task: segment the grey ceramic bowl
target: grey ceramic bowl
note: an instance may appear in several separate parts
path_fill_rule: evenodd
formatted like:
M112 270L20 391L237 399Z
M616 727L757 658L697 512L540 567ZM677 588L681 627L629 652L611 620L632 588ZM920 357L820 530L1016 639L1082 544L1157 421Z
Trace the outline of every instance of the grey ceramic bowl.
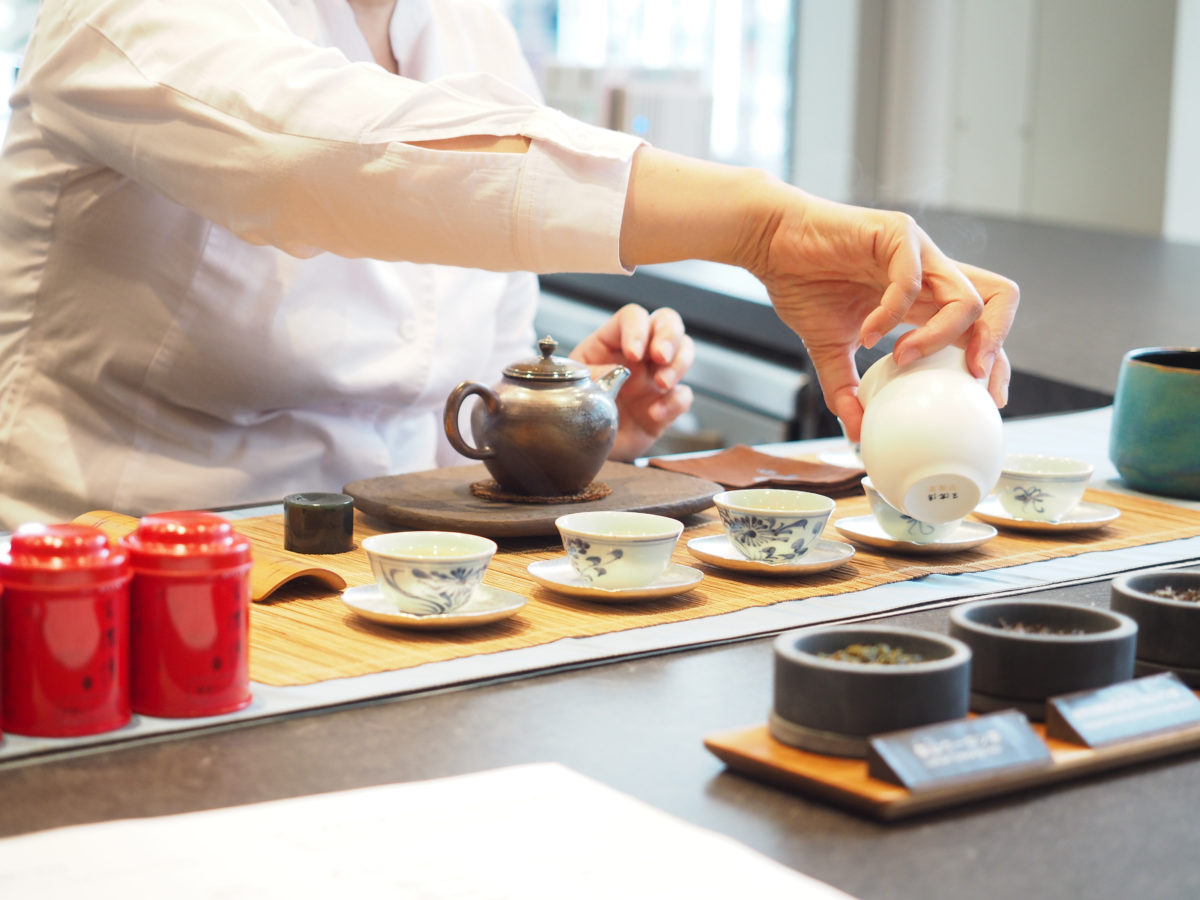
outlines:
M1200 571L1161 570L1123 575L1113 580L1111 588L1111 607L1137 621L1138 629L1135 671L1142 675L1160 671L1173 671L1190 687L1200 687L1200 603L1157 595L1155 591L1166 589L1200 591Z
M1004 599L969 603L950 611L950 634L969 645L973 655L971 673L971 708L980 713L1016 707L1034 720L1044 720L1046 699L1054 696L1101 687L1132 678L1138 625L1122 613L1055 601ZM1012 630L1018 625L1031 630Z
M864 758L871 735L964 717L968 711L970 651L963 643L943 635L887 626L850 626L800 630L783 634L775 642L774 700L768 728L774 739L816 753ZM871 645L884 644L924 658L919 662L892 664L849 662L821 656L857 643Z

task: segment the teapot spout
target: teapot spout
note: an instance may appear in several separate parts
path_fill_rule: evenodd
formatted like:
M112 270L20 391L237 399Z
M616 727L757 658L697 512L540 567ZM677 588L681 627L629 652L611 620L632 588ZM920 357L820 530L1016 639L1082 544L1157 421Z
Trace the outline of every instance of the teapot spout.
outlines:
M614 398L620 388L628 378L631 373L629 369L622 365L618 365L595 381L596 385L610 398Z

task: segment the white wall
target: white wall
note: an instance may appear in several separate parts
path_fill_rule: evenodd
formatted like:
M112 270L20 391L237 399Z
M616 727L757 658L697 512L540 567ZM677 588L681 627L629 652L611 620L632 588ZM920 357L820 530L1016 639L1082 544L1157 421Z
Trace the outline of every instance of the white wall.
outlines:
M1031 134L1025 213L1038 219L1160 234L1164 209L1176 0L1036 0L1036 55L1033 61Z
M1171 113L1164 222L1164 235L1174 240L1200 243L1200 99L1200 0L1180 0L1177 7Z
M1119 230L1161 233L1166 213L1170 234L1200 236L1200 98L1200 35L1200 0L853 0L801 0L794 181L832 196L920 208L924 205ZM865 150L863 117L853 123L830 107L848 100L875 105L873 152ZM868 28L881 22L876 59L861 34L857 45L847 28ZM876 78L874 98L864 81Z
M950 201L950 137L953 120L956 17L954 7L957 0L898 0L883 3L884 13L881 74L878 196L883 202L910 205L943 205Z
M797 69L794 83L792 137L790 169L792 181L806 190L828 198L845 202L855 199L860 163L857 152L856 113L858 106L860 60L858 50L861 21L861 0L801 0L796 6L795 36Z
M1030 163L1032 130L1031 121L1035 27L1035 0L975 0L957 5L954 40L953 113L949 137L947 197L957 206L1016 216L1024 212L1028 199L1026 172ZM1004 47L1003 58L997 58L996 47Z

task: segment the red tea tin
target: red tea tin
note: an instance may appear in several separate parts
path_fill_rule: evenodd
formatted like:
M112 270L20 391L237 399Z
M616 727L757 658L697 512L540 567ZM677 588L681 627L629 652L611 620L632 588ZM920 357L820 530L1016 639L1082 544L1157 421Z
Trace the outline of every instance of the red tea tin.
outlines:
M3 617L2 613L3 607L3 584L0 582L0 740L3 740L3 667L2 663L3 643Z
M79 736L118 729L130 721L129 676L129 570L126 555L97 528L75 524L23 525L12 535L8 548L0 547L0 583L4 586L0 615L0 673L5 727L13 734L53 737Z
M250 544L224 517L208 512L176 511L142 517L136 530L120 540L134 570L131 588L132 706L136 713L162 717L197 717L227 713L246 707L251 701L248 665L248 639Z

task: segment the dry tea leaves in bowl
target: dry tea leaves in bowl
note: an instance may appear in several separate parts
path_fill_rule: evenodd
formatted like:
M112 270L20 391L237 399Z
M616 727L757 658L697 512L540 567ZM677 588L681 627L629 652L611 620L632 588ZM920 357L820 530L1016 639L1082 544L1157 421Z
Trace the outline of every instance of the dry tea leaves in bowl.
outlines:
M923 661L924 657L920 654L911 653L885 642L871 644L853 643L834 651L817 654L821 657L832 660L865 664L892 665L910 664Z
M1152 591L1153 595L1166 599L1183 602L1200 603L1200 588L1188 588L1180 589L1170 585L1167 585Z

